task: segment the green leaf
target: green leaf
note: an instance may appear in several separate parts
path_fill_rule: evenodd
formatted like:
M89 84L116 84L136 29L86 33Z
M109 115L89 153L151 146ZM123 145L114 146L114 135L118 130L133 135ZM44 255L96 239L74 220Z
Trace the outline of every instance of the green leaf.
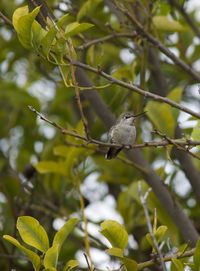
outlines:
M15 11L13 15L13 21L15 21L15 26L16 26L15 30L17 31L19 40L24 47L28 49L32 47L32 25L36 17L40 10L40 7L36 7L33 11L21 17L19 17L20 11ZM26 11L26 7L22 7L22 9L21 13ZM17 16L15 13L15 12L17 12Z
M126 246L128 242L128 234L123 226L117 222L113 220L107 220L102 223L101 224L101 233L108 239L112 246L118 248L125 249Z
M64 25L68 22L69 16L68 18L69 14L66 14L62 16L57 23L56 23L59 28L62 28L64 26L66 26Z
M169 99L174 101L178 103L179 102L180 102L182 97L183 89L179 87L175 87L177 88L172 89L168 95L167 94L167 98L169 98Z
M35 271L36 271L40 270L41 264L40 257L34 252L28 249L19 243L16 239L11 236L7 235L4 235L3 238L11 243L21 250L29 259L33 265Z
M164 236L165 236L168 229L167 226L163 225L162 225L158 227L154 233L154 235L158 243L162 240Z
M177 88L172 89L168 95L167 94L167 98L178 103L180 102L182 97L183 89L179 87L175 87ZM173 115L175 119L177 119L179 115L179 110L176 108L171 107L171 110Z
M51 47L56 35L57 31L58 30L54 27L52 27L47 33L44 37L41 42L42 50L43 54L47 57L49 54L49 50L50 52Z
M89 16L96 8L99 4L100 2L101 4L102 0L89 0L85 2L81 7L77 15L77 20L79 21L85 16Z
M122 66L118 68L113 72L115 73L112 73L112 77L116 78L120 80L132 81L134 78L134 69L129 65L125 65L123 66Z
M64 163L60 161L59 162L49 161L42 161L38 163L35 166L35 167L39 173L43 174L48 173L58 173L62 175L65 175L66 174L66 170L65 166L66 167Z
M199 270L200 268L200 239L199 239L196 245L193 258L194 263L196 271L197 270Z
M44 267L47 268L56 268L58 259L58 245L54 245L53 243L53 246L48 249L45 254L44 261Z
M66 264L63 271L69 271L75 268L79 265L79 262L76 260L69 260Z
M128 271L133 271L137 270L137 262L129 258L123 256L123 250L119 248L113 247L111 248L106 250L107 253L112 256L118 257L120 260L125 266L127 270Z
M86 23L82 23L74 22L68 25L67 26L65 30L65 38L68 38L78 34L89 29L90 28L94 26L93 24Z
M51 268L47 268L41 270L43 271L58 271L56 268L52 267Z
M153 19L153 23L155 26L157 30L173 32L176 32L187 31L187 28L183 26L177 21L171 19L170 20L168 16L154 16Z
M54 26L50 29L46 35L42 40L41 44L42 46L42 50L45 56L48 56L51 49L51 45L52 47L53 43L56 43L56 41L55 39L57 34L59 30L59 28L62 32L62 27L66 24L68 20L68 15L70 14L64 14L66 15L62 16L60 20L56 23L57 27L55 26ZM66 42L65 43L66 45Z
M54 154L62 157L66 157L64 158L68 157L68 155L69 147L65 145L59 145L55 147L54 146L53 152Z
M72 231L76 225L78 221L78 219L76 218L72 218L68 220L55 235L53 241L53 246L58 246L58 254L59 252L61 248L61 247L68 236Z
M182 262L181 261L181 260L174 258L170 259L172 260L172 264L171 269L173 271L183 271L184 270L184 266Z
M123 250L120 248L113 247L106 250L106 251L109 255L119 257L123 257Z
M147 104L147 106L145 108L146 113L157 129L161 132L171 137L173 137L175 128L176 126L176 122L171 110L171 108L166 104L153 101L149 101Z
M44 229L35 218L28 216L22 216L17 219L17 228L21 237L24 242L33 247L39 250L44 253L45 252L48 250L49 246L49 242L47 234L45 230Z
M19 20L22 16L27 15L29 11L28 6L28 5L21 7L16 9L13 14L12 18L12 22L14 27L17 32L18 32L19 26L18 24Z
M146 108L145 106L145 111L147 111L147 114L150 119L158 130L168 136L173 137L174 135L174 131L177 124L177 119L179 112L178 110L173 108L169 105L164 103L160 103L155 101L148 101ZM170 94L166 97L174 101L179 102L180 102L182 95L182 89L180 88L175 88L169 93Z
M39 23L37 21L33 21L32 28L32 38L31 42L34 49L37 50L40 48L42 41L45 36L47 32L47 31L43 29Z
M200 121L199 119L196 125L193 129L191 136L193 140L195 140L199 141L200 139Z
M127 271L135 271L139 269L137 268L138 266L137 262L129 258L125 257L124 256L121 260L124 264L126 268Z
M154 230L154 236L157 242L157 243L161 242L165 235L168 228L166 226L162 225L163 226L159 226L156 230L155 232ZM151 238L150 233L149 233L145 235L147 236L146 237L149 243L153 248L154 246L154 245Z

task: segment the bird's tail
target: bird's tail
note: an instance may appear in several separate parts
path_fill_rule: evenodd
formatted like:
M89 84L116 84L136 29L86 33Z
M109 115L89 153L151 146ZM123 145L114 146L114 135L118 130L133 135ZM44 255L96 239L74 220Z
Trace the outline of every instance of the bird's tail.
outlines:
M108 151L105 156L105 158L109 160L115 158L120 151L121 151L123 147L119 148L114 147L110 147Z

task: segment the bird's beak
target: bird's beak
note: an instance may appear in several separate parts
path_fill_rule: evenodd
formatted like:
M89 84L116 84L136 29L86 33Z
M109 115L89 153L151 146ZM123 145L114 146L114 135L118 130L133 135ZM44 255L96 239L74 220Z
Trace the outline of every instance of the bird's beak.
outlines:
M134 116L134 119L135 117L139 117L145 114L146 114L147 111L145 111L140 113L132 116Z

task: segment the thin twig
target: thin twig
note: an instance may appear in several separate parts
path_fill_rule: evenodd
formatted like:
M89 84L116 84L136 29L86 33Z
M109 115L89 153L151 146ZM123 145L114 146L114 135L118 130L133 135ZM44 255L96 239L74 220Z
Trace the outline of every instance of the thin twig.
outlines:
M7 24L13 27L12 21L8 18L0 11L0 18Z
M183 258L190 257L194 255L195 248L192 249L183 253L182 252L178 252L174 254L166 255L168 256L163 256L163 260L164 262L168 262L172 260L173 258L177 258L178 259ZM146 268L150 267L156 264L156 261L153 259L142 263L140 263L138 265L138 269L137 269L138 271L143 269Z
M190 151L188 147L186 148L178 143L179 142L175 141L172 139L168 137L164 134L163 135L160 131L156 130L154 132L165 139L166 140L173 145L178 149L183 151L187 153L193 157L199 160L200 160L200 157L194 153Z
M88 270L91 271L91 267L89 262L88 257L86 253L83 253L84 256L88 267Z
M141 183L139 183L138 190L139 195L141 203L143 207L146 220L149 233L150 233L150 237L154 247L157 253L159 261L163 271L167 271L163 258L163 256L161 252L156 239L154 235L153 228L151 223L146 200L148 196L149 192L149 190L148 190L143 197L141 189Z
M114 38L123 38L121 37L130 38L132 39L138 36L137 35L136 33L114 33L109 35L108 35L101 38L96 39L89 41L88 42L77 47L75 48L78 50L83 50L88 48L92 46L93 45L105 42L106 41L110 40Z
M84 126L85 134L88 140L90 139L90 135L89 131L88 122L83 111L83 107L81 101L79 87L77 83L75 72L75 67L72 62L71 65L71 71L72 81L74 86L77 102L77 103L79 110L83 125ZM74 56L73 55L74 49L71 41L69 39L68 45L69 43L69 49L70 57Z

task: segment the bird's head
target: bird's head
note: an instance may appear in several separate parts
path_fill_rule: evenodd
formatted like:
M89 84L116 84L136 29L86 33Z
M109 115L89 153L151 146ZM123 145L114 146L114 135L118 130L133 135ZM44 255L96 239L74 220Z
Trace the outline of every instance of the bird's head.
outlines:
M119 123L127 124L128 125L132 125L137 117L144 115L146 112L143 112L135 115L131 112L127 112L122 114L121 114L118 120Z

